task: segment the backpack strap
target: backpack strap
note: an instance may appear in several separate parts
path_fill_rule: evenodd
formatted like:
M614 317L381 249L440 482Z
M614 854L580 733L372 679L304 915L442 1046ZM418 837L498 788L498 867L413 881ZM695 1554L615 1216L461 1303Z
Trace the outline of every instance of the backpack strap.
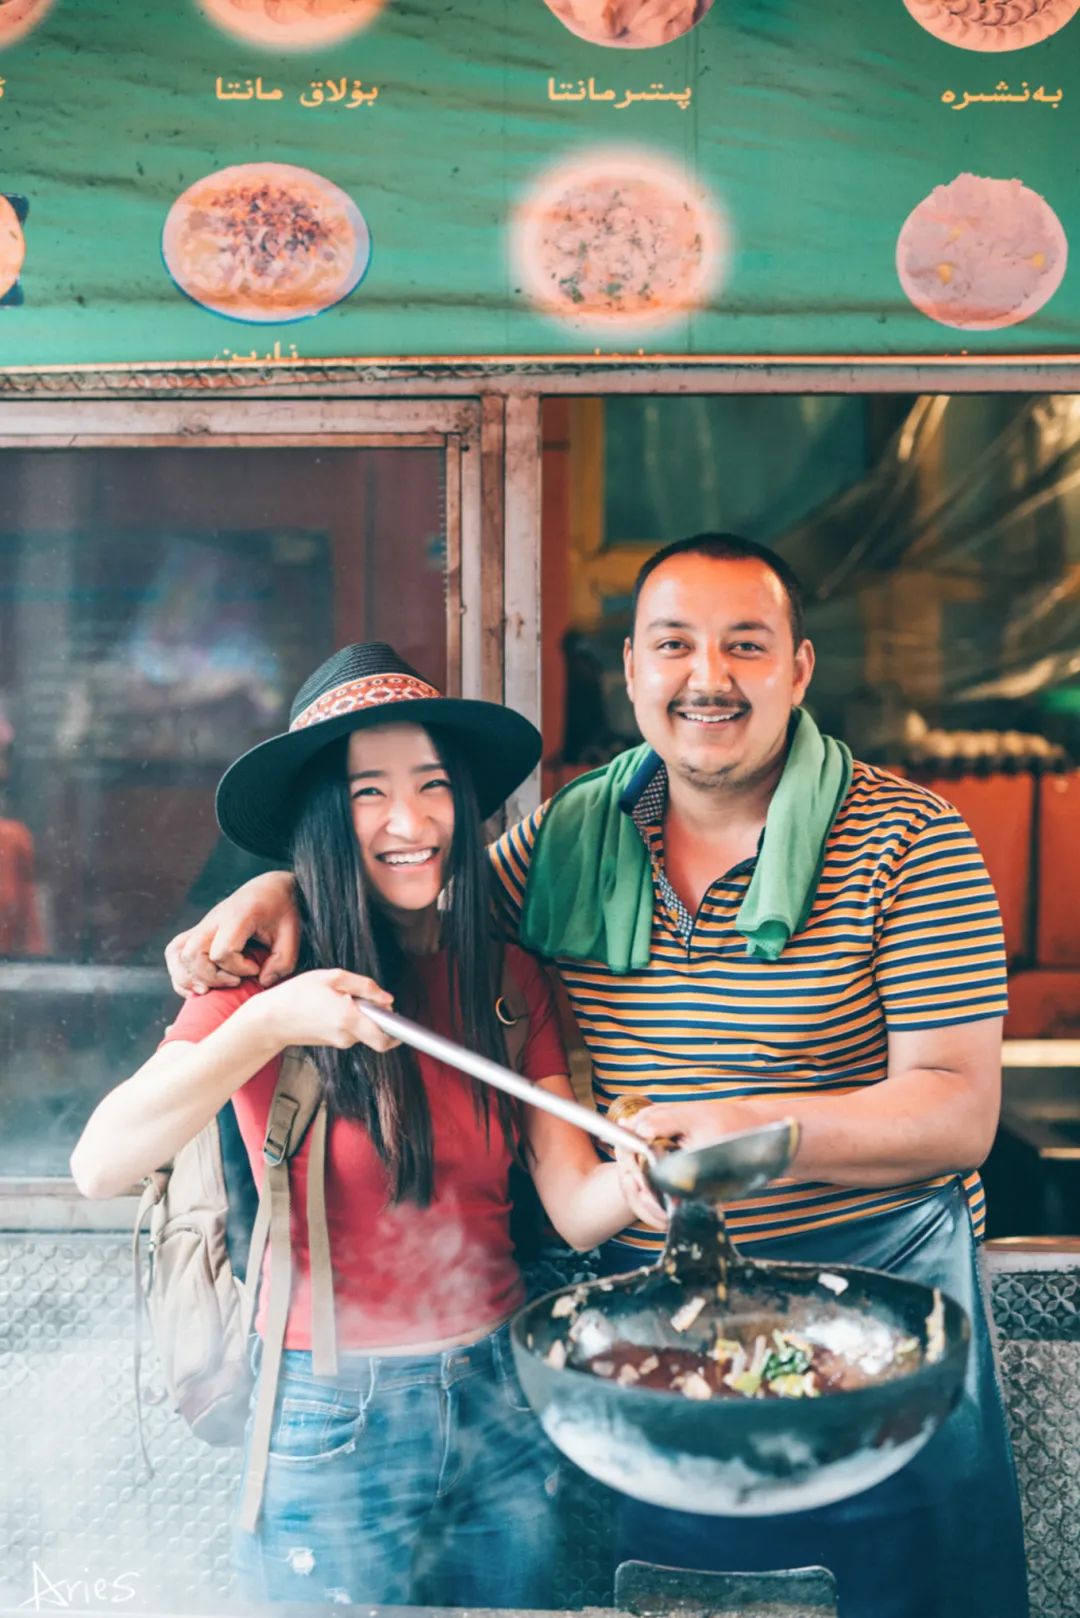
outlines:
M307 1219L311 1283L312 1343L312 1371L315 1376L336 1376L338 1370L333 1279L325 1198L326 1150L328 1127L326 1103L320 1102L312 1122L307 1187Z
M146 1308L146 1286L144 1281L140 1240L144 1224L152 1208L163 1196L168 1183L169 1169L156 1171L145 1178L133 1230L132 1247L134 1318L134 1347L133 1358L134 1400L138 1440L148 1479L155 1477L155 1470L149 1456L145 1433L141 1382L142 1366L143 1321Z
M247 1271L245 1328L250 1331L271 1223L270 1168L279 1169L298 1152L310 1126L312 1130L312 1166L324 1171L315 1177L309 1171L308 1200L309 1227L309 1244L317 1248L326 1226L324 1186L325 1154L325 1118L319 1126L321 1086L314 1064L298 1050L287 1049L283 1054L264 1137L263 1153L267 1168L252 1229ZM328 1254L328 1236L320 1244ZM333 1359L336 1352L332 1344L327 1355ZM335 1366L319 1374L334 1374Z
M267 1123L263 1151L265 1165L248 1267L246 1324L250 1329L267 1243L270 1254L269 1302L258 1391L249 1443L246 1479L240 1513L240 1527L252 1533L256 1530L265 1484L271 1434L291 1292L292 1258L289 1160L296 1154L310 1126L312 1132L307 1205L312 1290L313 1370L320 1375L334 1375L337 1368L332 1282L325 1203L326 1109L316 1068L302 1052L290 1049L284 1053Z
M503 1027L508 1065L519 1071L529 1033L529 1008L523 992L511 973L507 959L504 953L501 968L500 993L495 1004L496 1016Z

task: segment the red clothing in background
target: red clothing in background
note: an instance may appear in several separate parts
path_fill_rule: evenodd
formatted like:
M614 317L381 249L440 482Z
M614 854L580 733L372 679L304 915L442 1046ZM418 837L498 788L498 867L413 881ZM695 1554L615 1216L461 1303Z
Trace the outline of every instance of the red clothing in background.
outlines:
M389 1207L387 1177L361 1124L340 1118L332 1120L327 1145L326 1199L340 1350L364 1351L451 1338L490 1326L519 1307L524 1295L509 1233L508 1175L511 1161L492 1098L490 1139L475 1111L472 1080L424 1055L417 1057L430 1108L435 1158L434 1199L426 1209L408 1201ZM521 1066L525 1076L534 1080L569 1071L548 981L534 959L510 947L507 963L529 1007L529 1034ZM291 1163L293 1280L285 1347L311 1349L309 1253L305 1210L309 1147L307 1139ZM198 1043L229 1017L243 1001L263 990L249 982L186 1000L164 1040ZM263 1139L281 1057L256 1072L232 1098L257 1183L261 1184ZM425 997L423 1021L442 1034L451 1035L446 955L442 953L414 961ZM263 1286L257 1325L261 1330L269 1288Z
M41 955L46 952L34 877L34 841L29 829L20 821L0 819L0 955L25 957Z

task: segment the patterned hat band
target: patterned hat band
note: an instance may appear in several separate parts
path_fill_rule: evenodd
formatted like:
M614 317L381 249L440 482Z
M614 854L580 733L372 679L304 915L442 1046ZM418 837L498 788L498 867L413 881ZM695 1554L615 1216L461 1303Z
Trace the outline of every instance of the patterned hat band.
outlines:
M373 707L421 699L439 699L443 693L415 676L395 673L387 673L363 677L332 688L319 696L291 721L289 728L290 733L341 715L366 710Z
M219 782L216 798L218 825L237 846L278 862L290 862L294 833L307 791L307 768L328 744L348 732L385 723L420 724L452 740L454 757L471 775L481 820L492 816L535 767L543 750L540 732L524 716L495 702L447 696L415 671L388 643L354 643L336 651L310 675L291 701L289 730L257 743L232 764Z

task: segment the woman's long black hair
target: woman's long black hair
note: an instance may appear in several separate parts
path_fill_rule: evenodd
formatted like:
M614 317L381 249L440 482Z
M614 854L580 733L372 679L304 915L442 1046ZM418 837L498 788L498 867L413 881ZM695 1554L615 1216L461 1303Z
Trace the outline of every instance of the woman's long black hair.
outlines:
M411 963L365 879L353 821L346 776L347 735L320 751L304 775L301 806L293 831L292 856L302 929L299 970L335 967L368 976L393 995L397 1011L423 1021L424 1008ZM501 991L501 951L493 926L493 876L486 852L471 772L448 736L430 735L451 784L455 825L444 879L441 942L447 953L453 1037L480 1054L505 1063L507 1047L494 1005ZM349 1050L313 1046L309 1052L319 1072L331 1114L358 1121L366 1129L387 1172L392 1201L410 1200L427 1206L433 1195L434 1157L430 1114L415 1052L403 1045L382 1053L358 1044ZM511 1150L516 1150L520 1106L498 1091L495 1098L498 1120ZM491 1090L474 1082L474 1105L490 1132Z

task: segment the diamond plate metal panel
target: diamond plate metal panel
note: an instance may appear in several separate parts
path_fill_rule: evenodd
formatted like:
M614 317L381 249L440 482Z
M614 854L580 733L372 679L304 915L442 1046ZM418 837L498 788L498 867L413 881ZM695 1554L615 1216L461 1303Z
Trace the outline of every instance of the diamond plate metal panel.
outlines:
M117 1235L55 1235L0 1234L0 1444L4 1463L0 1481L0 1606L36 1609L64 1606L104 1612L126 1605L131 1611L198 1614L224 1611L233 1598L228 1546L240 1455L199 1444L163 1402L147 1408L145 1430L156 1474L148 1479L137 1446L132 1377L132 1278L128 1245ZM992 1302L1001 1334L1006 1396L1015 1442L1028 1542L1033 1618L1080 1618L1080 1285L1080 1271L1043 1270L995 1275ZM571 1473L565 1486L566 1522L559 1595L566 1607L611 1603L611 1495L582 1474ZM590 1255L545 1253L528 1275L532 1295L595 1274ZM147 1382L157 1380L150 1348Z
M1080 1341L1054 1343L1047 1340L1005 1339L1001 1347L1006 1396L1020 1485L1028 1558L1029 1585L1033 1613L1041 1618L1080 1618L1080 1435Z
M1080 1618L1080 1395L1080 1269L1039 1269L1027 1271L1007 1270L992 1275L991 1303L999 1334L1005 1394L1019 1478L1028 1558L1029 1584L1034 1618Z
M0 1404L0 1453L5 1457L0 1489L0 1543L6 1548L0 1571L0 1604L38 1609L63 1605L105 1610L126 1604L139 1611L219 1611L231 1594L230 1521L240 1453L211 1450L194 1438L163 1402L146 1409L146 1438L156 1475L148 1478L137 1442L132 1368L133 1290L130 1255L122 1237L0 1235L0 1383L7 1395ZM156 1375L150 1348L149 1386Z
M1080 1341L1080 1269L1013 1271L993 1274L992 1282L992 1309L998 1329L1004 1336L1039 1341Z

